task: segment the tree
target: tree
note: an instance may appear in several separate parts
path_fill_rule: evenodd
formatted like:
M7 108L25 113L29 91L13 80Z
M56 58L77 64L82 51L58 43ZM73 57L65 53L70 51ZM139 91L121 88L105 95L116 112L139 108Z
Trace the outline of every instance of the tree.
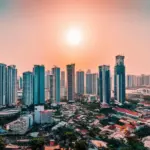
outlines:
M142 138L150 135L150 127L148 126L144 126L144 127L136 131L135 134L140 138Z
M41 149L44 145L44 138L42 137L38 137L40 138L35 138L31 139L30 144L30 145L32 149L33 150Z
M86 150L87 148L87 143L83 140L79 140L81 141L77 141L75 144L75 150Z
M0 139L0 150L3 150L5 147L5 142L3 138L1 136Z
M127 142L128 140L127 145L128 143L128 149L125 150L147 150L147 148L145 148L143 143L135 137L128 137Z

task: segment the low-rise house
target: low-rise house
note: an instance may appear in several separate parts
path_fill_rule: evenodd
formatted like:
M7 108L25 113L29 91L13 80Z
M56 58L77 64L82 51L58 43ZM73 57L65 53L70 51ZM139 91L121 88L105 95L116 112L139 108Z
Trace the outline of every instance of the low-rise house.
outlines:
M97 150L105 148L107 148L107 143L103 141L99 140L91 140L89 143L88 150Z

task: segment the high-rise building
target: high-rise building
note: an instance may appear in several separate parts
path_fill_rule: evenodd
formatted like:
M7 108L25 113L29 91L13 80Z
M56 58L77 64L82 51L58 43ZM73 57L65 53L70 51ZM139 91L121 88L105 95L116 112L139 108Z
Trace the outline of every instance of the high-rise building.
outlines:
M52 73L49 77L50 77L50 101L53 103L55 103L55 77Z
M48 100L50 100L50 74L51 72L49 70L45 72L45 98L46 102Z
M76 86L77 94L84 94L84 71L77 71L76 74Z
M49 76L51 72L49 70L45 72L45 89L49 89L50 88L50 84L49 86L50 83L49 80Z
M70 64L68 65L67 66L67 94L68 102L74 102L75 90L75 64Z
M62 99L63 98L65 97L65 88L66 90L65 85L65 71L61 71L61 86L60 84L61 88L60 90L61 90L60 94L61 93L60 95Z
M15 65L10 65L12 66L8 66L7 71L7 97L6 95L7 99L6 97L7 101L7 105L10 105L8 106L15 104L15 103L17 99L17 70Z
M60 102L60 69L61 68L56 67L52 68L52 73L54 76L54 93L55 103L59 104Z
M125 69L124 60L124 56L119 55L117 56L116 57L116 64L114 70L114 95L115 101L116 99L119 103L123 104L125 101Z
M97 89L98 85L97 86L98 82L98 77L97 73L93 73L92 76L92 93L93 95L97 95L98 93L98 87Z
M97 95L98 93L98 77L97 73L91 73L91 72L89 69L86 74L86 94L90 94Z
M0 106L5 106L6 104L6 79L7 75L6 77L7 73L7 68L5 64L0 64Z
M110 103L111 93L110 78L110 71L109 66L103 65L104 66L99 66L99 88L100 92L99 90L100 96L100 100L102 104L108 104Z
M86 94L92 94L92 74L90 70L88 70L86 74Z
M28 71L29 72L24 72L23 75L23 103L28 106L32 105L33 103L33 73Z
M33 69L33 99L34 105L38 105L46 103L45 102L45 69L44 65L35 65Z
M23 89L23 78L20 76L19 75L18 82L18 90L19 90Z

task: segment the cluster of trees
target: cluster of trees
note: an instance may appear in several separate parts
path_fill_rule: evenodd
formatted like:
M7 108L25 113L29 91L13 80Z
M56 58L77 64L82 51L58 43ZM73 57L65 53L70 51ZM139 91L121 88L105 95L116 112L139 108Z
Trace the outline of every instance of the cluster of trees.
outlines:
M3 138L1 136L0 139L0 150L3 150L5 147L5 142Z
M116 149L121 150L147 150L147 148L145 148L143 143L136 137L129 137L128 139L127 137L127 142L122 141L124 140L109 139L105 139L105 140L108 144L107 146L109 147L105 148L103 149L105 150L118 150Z
M100 113L105 114L107 116L110 114L114 114L116 112L111 108L102 108L101 110L100 108Z
M150 127L148 126L144 126L144 127L136 131L135 133L139 138L143 138L150 135Z
M93 137L94 139L98 133L99 135L100 129L95 127L90 130L89 131L89 136Z
M75 132L74 133L73 129L65 127L61 128L63 127L59 128L53 133L56 135L56 138L58 134L59 137L55 139L58 140L61 146L66 148L70 148L68 147L72 148L73 146L73 141L74 143L77 139Z
M43 149L44 143L44 138L43 137L39 137L37 138L32 138L29 144L32 149L32 150Z

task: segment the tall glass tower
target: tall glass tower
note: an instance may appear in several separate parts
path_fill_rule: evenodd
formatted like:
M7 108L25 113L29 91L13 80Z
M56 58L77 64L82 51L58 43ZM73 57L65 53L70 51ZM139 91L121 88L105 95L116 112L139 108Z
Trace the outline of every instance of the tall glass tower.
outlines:
M6 105L6 82L7 68L5 64L0 64L0 106L2 106Z
M52 68L52 73L54 76L54 91L55 101L58 105L60 102L60 68L56 67Z
M30 106L32 103L33 105L33 73L31 72L24 72L23 75L23 101L25 105Z
M15 103L17 99L17 70L15 65L10 65L12 66L8 66L7 73L7 105L11 106L11 105L15 104Z
M110 78L110 71L109 66L105 65L101 66L99 66L99 88L100 92L99 90L100 96L100 100L102 104L108 104L110 103L111 93Z
M77 94L84 94L84 71L77 71L76 76L76 86Z
M65 84L65 71L61 71L61 81L60 85L61 89L60 88L61 93L60 91L61 95L60 93L61 98L64 98L65 96L65 89L66 91Z
M124 60L124 56L119 55L117 56L116 57L116 64L114 70L114 95L115 101L116 99L119 103L123 104L125 101L125 69Z
M68 102L74 102L75 90L75 64L70 64L68 65L67 66L67 94Z
M35 65L33 69L33 99L34 105L40 105L45 103L45 69L44 65Z
M90 70L88 70L86 74L86 94L92 94L92 74Z

